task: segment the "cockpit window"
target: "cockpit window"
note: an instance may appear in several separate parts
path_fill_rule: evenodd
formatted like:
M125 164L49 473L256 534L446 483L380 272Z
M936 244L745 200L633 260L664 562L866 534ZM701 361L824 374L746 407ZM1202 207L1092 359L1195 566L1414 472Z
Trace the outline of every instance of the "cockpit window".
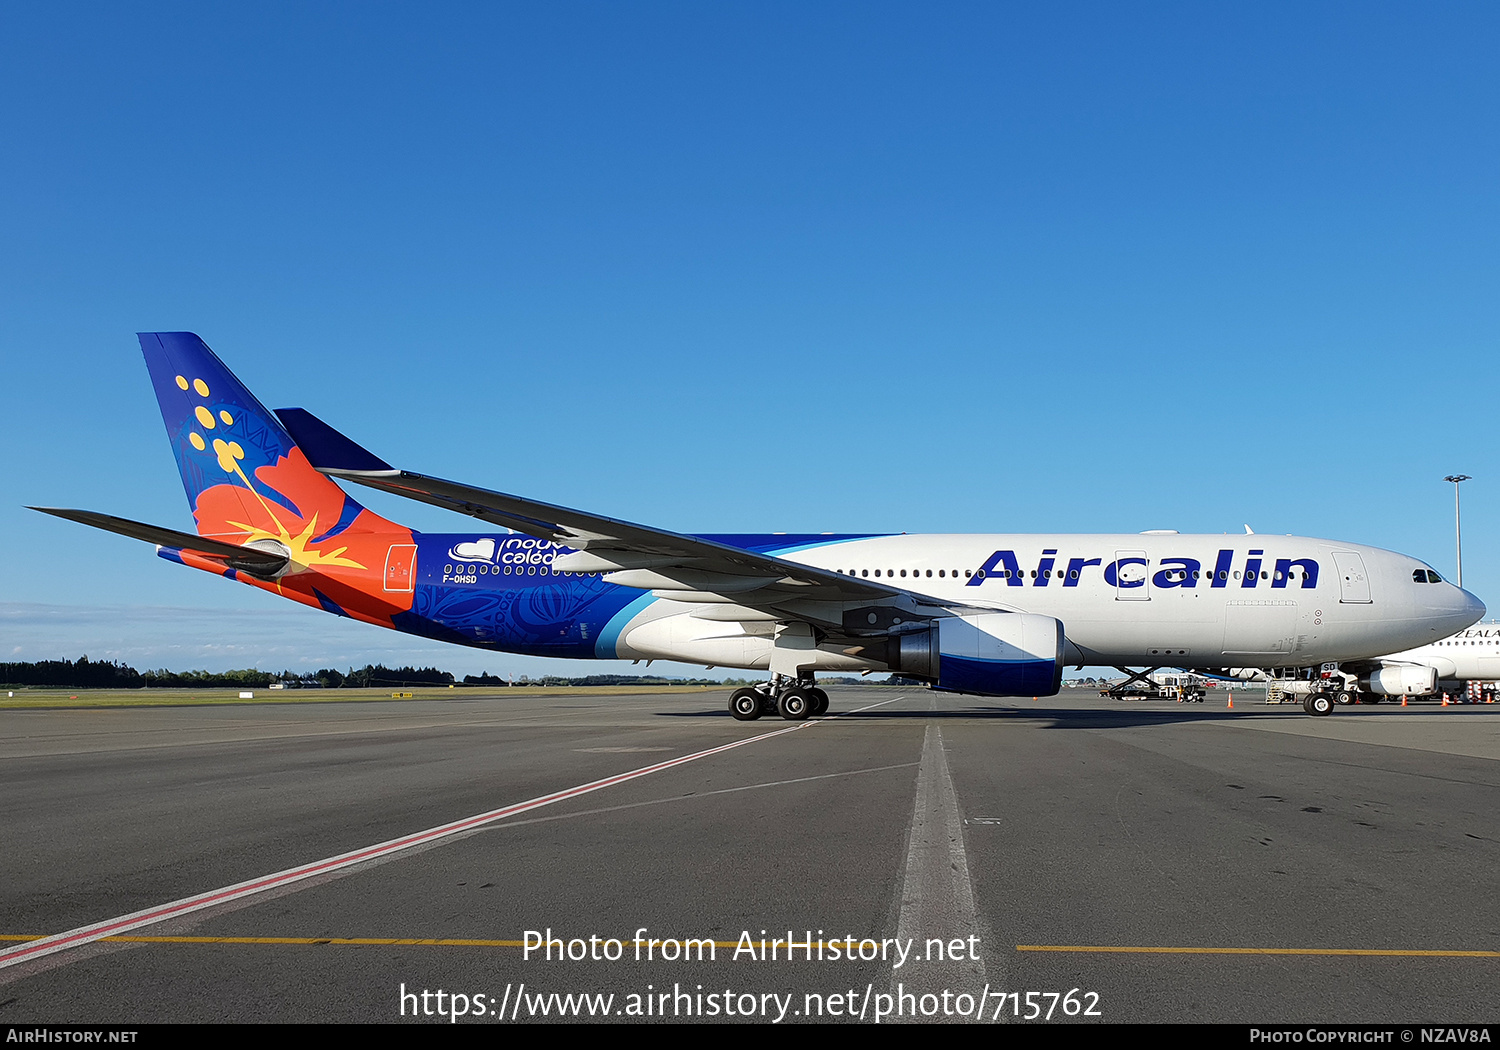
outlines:
M1442 583L1443 581L1439 574L1435 571L1429 569L1427 572L1427 579L1429 583Z
M1418 569L1413 571L1413 578L1414 582L1423 583L1427 582L1426 579L1426 570L1422 569Z

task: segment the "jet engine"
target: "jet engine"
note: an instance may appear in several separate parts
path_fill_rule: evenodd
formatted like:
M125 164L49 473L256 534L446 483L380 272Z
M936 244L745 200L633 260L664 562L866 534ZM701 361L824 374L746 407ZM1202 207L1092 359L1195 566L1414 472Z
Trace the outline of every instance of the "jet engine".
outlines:
M993 696L1050 696L1059 692L1064 664L1065 637L1062 622L1049 616L1015 613L988 613L940 618L925 627L890 637L887 643L887 661L894 671L928 680L938 690Z
M1360 679L1360 687L1372 693L1389 696L1406 695L1428 695L1437 691L1437 669L1430 667L1407 665L1395 665L1385 667Z

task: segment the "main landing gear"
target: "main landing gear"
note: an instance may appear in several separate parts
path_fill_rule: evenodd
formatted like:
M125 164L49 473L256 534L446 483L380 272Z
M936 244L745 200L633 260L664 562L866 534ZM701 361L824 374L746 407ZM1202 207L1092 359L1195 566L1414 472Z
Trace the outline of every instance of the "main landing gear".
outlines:
M735 719L743 721L756 720L764 714L778 713L784 720L797 721L826 714L829 704L828 696L811 678L797 680L778 675L773 681L735 690L730 699L728 708Z

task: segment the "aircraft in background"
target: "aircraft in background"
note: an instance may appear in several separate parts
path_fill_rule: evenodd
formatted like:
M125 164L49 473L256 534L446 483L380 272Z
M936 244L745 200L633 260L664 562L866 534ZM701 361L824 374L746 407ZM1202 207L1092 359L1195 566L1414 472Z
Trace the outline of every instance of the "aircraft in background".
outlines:
M1471 626L1450 636L1423 646L1387 655L1374 661L1341 666L1340 671L1349 674L1344 686L1334 693L1335 701L1342 704L1379 702L1383 697L1406 696L1431 696L1440 692L1452 695L1462 693L1469 682L1492 682L1500 680L1500 623L1491 622Z
M1048 696L1058 692L1064 665L1168 665L1194 669L1265 668L1314 682L1316 669L1425 645L1479 620L1485 606L1413 558L1371 547L1299 537L1182 535L1172 532L1117 535L684 535L396 469L302 409L266 410L194 333L144 333L139 337L195 521L196 535L86 511L35 508L158 545L158 555L340 615L423 637L505 652L565 658L658 659L769 672L770 681L733 693L729 709L746 721L772 710L793 721L827 710L816 672L889 671L921 679L935 689L988 696ZM334 477L459 512L508 531L425 535L374 514L345 493ZM1308 688L1307 711L1327 715L1331 696Z

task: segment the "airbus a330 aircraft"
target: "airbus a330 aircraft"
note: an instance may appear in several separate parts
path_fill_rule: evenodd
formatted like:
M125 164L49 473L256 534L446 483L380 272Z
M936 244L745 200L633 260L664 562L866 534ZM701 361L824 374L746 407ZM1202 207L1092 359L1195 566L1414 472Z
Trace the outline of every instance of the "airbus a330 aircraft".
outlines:
M771 681L731 696L734 717L751 720L772 709L793 721L827 710L814 676L819 671L892 671L923 680L936 689L988 696L1043 696L1057 693L1065 664L1304 669L1422 646L1478 621L1485 606L1413 558L1369 547L1296 537L1141 535L683 535L395 469L302 409L265 410L194 333L147 333L139 337L195 520L197 536L85 511L51 509L47 512L157 544L160 557L246 583L338 615L457 644L539 656L656 659L767 671ZM347 496L335 477L467 514L507 533L422 534L376 515ZM1307 710L1325 715L1333 706L1326 693L1311 692Z

